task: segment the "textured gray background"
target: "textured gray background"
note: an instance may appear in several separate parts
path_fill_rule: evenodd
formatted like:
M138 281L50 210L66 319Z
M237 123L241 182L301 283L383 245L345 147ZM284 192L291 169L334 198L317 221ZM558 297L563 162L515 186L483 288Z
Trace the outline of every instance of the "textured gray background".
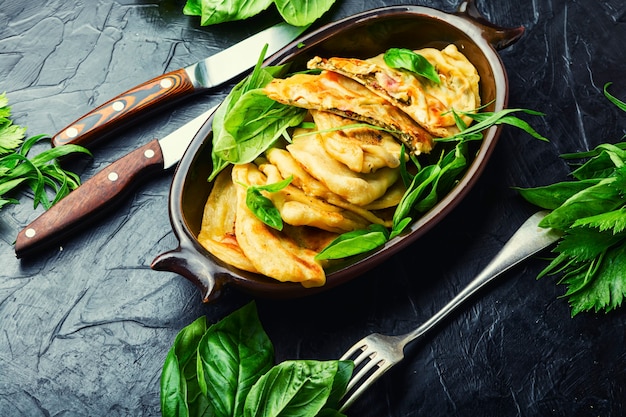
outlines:
M503 26L525 25L527 32L517 44L501 52L510 79L510 106L530 108L547 113L531 122L552 141L544 144L507 127L487 168L472 192L447 218L415 244L349 284L318 296L292 301L257 300L262 321L276 347L278 360L295 358L336 359L351 344L370 331L395 333L407 331L427 318L464 286L533 210L510 187L540 185L566 178L569 169L557 156L622 138L626 118L600 94L603 84L612 80L614 94L626 98L625 64L626 8L620 0L483 1L478 6L488 19ZM162 362L178 330L203 314L213 322L251 299L232 291L213 304L203 305L195 288L178 275L150 270L149 265L156 255L177 246L166 214L171 171L146 183L113 213L40 256L19 261L11 248L17 232L39 214L28 197L0 212L0 416L150 416L159 414L159 380ZM405 362L393 370L350 410L353 416L623 416L626 411L626 311L571 318L562 291L550 277L536 282L535 275L546 263L535 258L507 274L410 352ZM183 1L63 1L31 2L0 0L0 91L7 91L16 123L29 126L28 134L53 134L85 112L142 81L201 59L280 19L272 11L247 22L201 28L197 19L182 16ZM198 97L164 111L94 148L94 159L73 163L83 180L140 144L170 132L225 96L227 87L213 95ZM404 2L338 0L324 22L376 7ZM427 0L415 3L453 12L457 1Z

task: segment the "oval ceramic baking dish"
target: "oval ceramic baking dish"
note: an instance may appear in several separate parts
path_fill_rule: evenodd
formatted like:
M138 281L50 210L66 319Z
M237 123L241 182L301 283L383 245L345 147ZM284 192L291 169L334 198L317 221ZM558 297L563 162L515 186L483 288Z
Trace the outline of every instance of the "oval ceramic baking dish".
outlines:
M204 302L215 299L226 286L232 286L257 296L279 298L303 296L332 288L353 278L377 265L416 240L448 214L468 192L478 178L493 151L500 130L495 127L484 133L484 139L476 150L474 159L457 186L434 207L413 223L407 232L391 240L382 248L366 255L349 259L328 271L326 285L318 288L305 288L297 283L284 283L263 276L242 271L219 261L200 245L196 238L200 230L203 211L211 186L207 179L211 171L211 118L199 131L187 150L174 175L169 199L169 208L172 227L179 241L179 247L156 257L152 265L153 269L175 272L192 281L200 289ZM455 13L448 13L421 6L392 6L364 12L327 25L297 40L267 60L264 65L291 63L290 70L304 69L308 60L315 56L329 57L334 56L365 58L377 55L392 47L415 49L426 47L444 47L452 42L472 62L479 72L481 103L490 103L486 110L497 111L507 107L508 83L505 69L496 51L518 40L524 31L523 27L508 29L500 28L487 22L478 12L473 1L464 1Z

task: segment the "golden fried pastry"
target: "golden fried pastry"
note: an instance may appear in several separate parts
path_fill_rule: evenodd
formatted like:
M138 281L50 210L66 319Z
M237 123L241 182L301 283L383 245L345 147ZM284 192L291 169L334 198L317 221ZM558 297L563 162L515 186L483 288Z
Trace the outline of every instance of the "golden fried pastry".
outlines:
M365 60L350 58L333 57L326 59L317 56L309 61L308 67L337 72L358 82L383 98L390 101L405 112L435 137L446 137L458 132L454 118L450 111L465 112L475 111L480 105L479 84L479 76L476 69L463 54L459 52L456 46L452 44L442 50L427 48L414 51L424 57L435 67L440 79L439 84L406 70L388 67L383 58L384 54ZM465 123L469 125L472 119L465 117Z

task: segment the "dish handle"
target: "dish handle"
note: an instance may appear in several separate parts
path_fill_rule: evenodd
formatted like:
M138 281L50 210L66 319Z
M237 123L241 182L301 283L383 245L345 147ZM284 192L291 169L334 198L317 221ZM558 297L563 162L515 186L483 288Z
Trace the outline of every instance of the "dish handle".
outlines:
M185 277L200 289L203 302L209 302L218 298L221 292L227 273L218 266L207 261L207 259L196 250L188 248L181 243L179 247L173 250L158 255L152 262L151 266L152 270L173 272Z
M476 5L476 0L463 0L457 9L455 14L468 20L481 30L482 34L486 41L490 43L497 51L503 49L514 43L521 38L525 31L523 26L512 28L505 28L494 24L490 22L481 14Z

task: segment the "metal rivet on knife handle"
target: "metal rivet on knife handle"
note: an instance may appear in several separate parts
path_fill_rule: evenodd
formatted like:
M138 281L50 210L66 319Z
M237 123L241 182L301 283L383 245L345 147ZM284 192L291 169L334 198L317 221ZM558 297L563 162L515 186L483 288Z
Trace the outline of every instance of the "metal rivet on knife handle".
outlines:
M70 124L51 139L53 146L59 146L64 144L71 143L87 147L101 137L110 134L132 120L136 120L147 115L148 112L144 111L144 107L158 108L160 104L170 103L194 94L194 86L185 69L179 69L155 78L127 91L107 102Z

